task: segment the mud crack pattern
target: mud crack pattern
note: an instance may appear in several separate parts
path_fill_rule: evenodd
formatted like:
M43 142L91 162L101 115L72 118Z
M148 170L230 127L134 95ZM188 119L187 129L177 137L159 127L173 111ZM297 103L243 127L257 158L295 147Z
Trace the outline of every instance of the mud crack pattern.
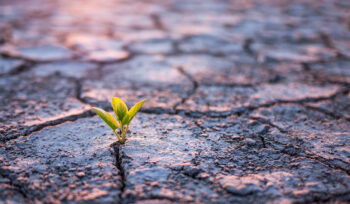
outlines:
M350 4L340 0L264 0L192 0L135 1L113 0L49 0L3 0L0 4L0 203L258 203L350 203ZM113 134L90 109L94 105L112 111L108 102L112 96L119 96L130 106L143 98L148 101L133 122L125 145L118 145Z

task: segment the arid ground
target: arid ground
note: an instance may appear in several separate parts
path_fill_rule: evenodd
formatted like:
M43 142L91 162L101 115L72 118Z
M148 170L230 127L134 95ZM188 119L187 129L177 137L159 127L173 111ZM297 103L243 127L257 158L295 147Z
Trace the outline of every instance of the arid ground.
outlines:
M0 203L259 203L350 203L350 2L345 0L149 0L142 1L121 0L0 0ZM113 96L123 98L129 107L141 99L148 100L131 124L125 145L119 145L112 131L90 109L95 106L111 111L110 101Z

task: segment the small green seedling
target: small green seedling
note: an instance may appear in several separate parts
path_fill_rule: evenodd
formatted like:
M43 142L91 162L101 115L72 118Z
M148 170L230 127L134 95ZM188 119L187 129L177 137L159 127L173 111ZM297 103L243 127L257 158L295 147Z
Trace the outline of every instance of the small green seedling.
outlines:
M143 100L137 103L129 110L128 109L126 105L120 98L114 97L113 97L111 103L116 116L118 120L118 121L109 113L102 109L95 107L93 107L93 109L101 118L112 130L121 144L125 144L125 136L127 132L129 125L131 121L142 106L144 104L145 100ZM120 136L117 132L117 129L120 134Z

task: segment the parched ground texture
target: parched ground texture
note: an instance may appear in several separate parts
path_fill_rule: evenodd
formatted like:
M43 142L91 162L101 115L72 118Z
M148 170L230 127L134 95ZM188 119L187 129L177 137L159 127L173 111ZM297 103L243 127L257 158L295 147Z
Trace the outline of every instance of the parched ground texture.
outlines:
M343 0L178 0L156 0L140 1L118 0L2 0L0 7L0 203L255 203L350 203L350 2ZM126 145L118 145L112 132L91 110L92 105L111 110L109 100L115 95L126 101L129 107L141 99L148 100L132 123Z

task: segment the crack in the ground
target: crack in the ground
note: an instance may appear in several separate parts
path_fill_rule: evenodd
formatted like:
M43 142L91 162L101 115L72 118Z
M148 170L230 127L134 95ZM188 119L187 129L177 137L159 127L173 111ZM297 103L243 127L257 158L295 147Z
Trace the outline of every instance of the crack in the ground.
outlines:
M266 119L260 117L252 116L251 115L250 119L257 121L261 123L277 129L281 132L283 133L287 133L288 131L274 124L270 121Z
M199 83L194 79L192 75L186 72L181 66L176 69L193 83L193 88L187 93L186 97L182 98L180 103L175 104L173 108L167 108L155 107L144 109L146 108L141 108L140 112L148 114L159 114L180 115L184 115L188 117L197 118L204 116L211 118L225 118L234 115L241 115L252 111L261 108L265 108L283 104L298 104L303 105L304 103L325 101L334 99L340 95L344 95L349 93L350 89L344 89L330 96L326 97L321 97L311 98L307 97L302 99L296 100L278 100L267 103L254 106L246 106L235 108L230 111L190 111L183 109L178 109L177 107L182 104L183 104L195 93L199 86ZM70 121L74 121L80 118L90 117L95 115L92 111L88 110L82 113L74 115L71 115L58 119L52 121L48 121L38 125L31 126L22 136L26 136L34 132L39 131L45 127L58 125ZM89 105L94 105L85 100L81 97L82 86L80 80L74 78L68 77L68 79L73 80L76 85L76 97L81 103ZM335 118L343 118L349 121L349 118L345 118L329 112L319 109L308 107L315 110L320 111ZM5 142L9 140L15 139L19 136L9 138L5 138ZM108 111L112 111L112 107L108 106L104 108ZM249 85L239 85L242 86L251 86ZM282 132L284 130L278 129Z
M324 101L331 100L337 97L348 94L350 92L350 88L344 88L340 90L329 96L315 97L306 97L301 99L293 100L278 100L263 104L255 106L249 106L245 107L250 110L249 111L255 110L261 108L266 108L271 107L276 105L289 104L298 104L300 105L306 103L319 102Z
M266 145L265 138L261 135L257 136L259 137L263 145L263 149L264 148L268 147Z
M350 122L350 118L345 117L344 115L329 111L325 109L319 107L315 107L310 105L304 104L300 104L304 107L313 111L318 112L333 118L334 119L339 120L337 119L342 119L346 120Z
M15 135L11 137L5 137L0 140L0 142L6 143L6 142L11 140L16 139L21 136L27 136L35 132L37 132L45 128L62 124L66 122L72 122L77 120L81 118L85 118L90 117L95 115L91 110L87 110L81 113L67 116L54 120L47 121L43 123L31 126L28 126L24 128L29 128L21 134L19 135Z
M336 51L336 57L347 58L347 56L341 52L341 51L337 49L329 35L323 32L321 34L320 32L320 37L324 44L327 48L332 49Z
M276 141L270 138L266 138L262 136L264 135L259 135L259 136L263 143L264 147L265 148L271 148L276 150L283 154L285 154L289 156L294 157L304 158L308 160L312 160L322 164L333 170L338 170L347 174L348 175L350 175L350 169L343 168L341 164L343 164L343 166L348 166L348 163L339 159L328 159L315 153L308 152L300 148L296 148L292 151L288 151L287 149L281 150L277 148L276 148L272 145L268 145L268 147L266 145L265 138L269 144L277 144L285 146L287 148L286 144ZM255 120L261 123L268 125L269 127L277 129L281 131L281 130L285 133L289 132L285 130L284 130L271 122L271 121L257 117L249 117L249 119ZM322 201L329 201L333 199L338 196L344 197L348 198L349 194L349 192L344 192L346 193L341 193L328 196L325 198L317 197L313 198L313 200ZM195 122L196 125L202 129L206 127L204 127L200 126L202 125L197 122ZM191 176L190 175L191 178L201 180L195 177ZM184 175L189 176L189 175L183 173Z
M48 63L43 61L38 61L21 57L19 56L14 56L6 54L0 54L1 57L8 59L14 59L21 60L22 62L21 64L16 67L8 73L0 74L0 77L5 77L18 75L22 73L30 70L36 66L38 65ZM53 62L55 61L50 61Z
M315 160L329 167L330 168L334 169L339 170L346 173L346 174L350 176L350 169L343 168L343 167L336 163L333 162L338 162L346 164L344 165L346 166L350 166L350 164L340 159L335 158L333 159L328 159L316 154L309 153L305 152L301 152L305 154L305 158L312 159L310 160Z
M298 104L300 105L304 103L315 102L325 101L333 99L341 95L345 95L345 94L349 93L350 89L344 89L342 90L337 92L329 96L321 97L308 97L296 100L277 100L270 102L262 104L256 105L244 106L237 108L235 108L230 111L219 111L221 112L215 111L196 111L180 110L176 110L175 114L183 114L189 117L193 117L196 118L200 117L205 116L213 118L225 118L229 116L236 115L240 116L241 115L262 108L267 108L272 107L277 105L290 104ZM172 111L168 111L167 113L171 112Z
M334 170L338 170L343 172L347 174L348 175L350 175L350 170L342 167L340 164L338 164L339 162L344 164L345 166L349 165L348 163L339 159L327 159L315 153L309 153L300 149L301 148L296 148L292 151L288 151L287 148L286 144L281 143L270 138L268 138L268 139L268 143L272 144L276 144L281 145L286 147L286 149L282 150L281 150L277 148L273 147L273 145L268 145L268 147L272 148L282 153L292 157L303 157L309 160L313 160L318 162ZM335 161L338 162L338 163L334 163ZM263 138L266 140L267 138Z
M164 201L164 200L172 202L177 202L180 200L175 198L164 196L166 195L150 195L149 197L145 199L146 198L142 199L139 199L138 202L142 203L142 201L146 201L147 200L148 202L145 203L149 203L149 201L154 200L157 200L153 203L163 203L158 201Z
M76 85L75 90L76 91L75 98L80 102L83 104L90 105L90 103L83 98L81 97L82 89L82 85L81 80L73 78L69 79L72 80L75 84Z
M332 61L317 61L319 62L309 63L301 63L301 65L303 69L303 71L307 73L311 76L313 77L313 79L321 83L327 83L334 84L346 87L350 87L350 83L333 79L329 79L331 78L327 77L327 73L321 73L323 76L321 75L320 77L320 73L320 72L319 72L312 70L311 65L314 64L324 64ZM334 76L334 78L338 78L340 76Z
M342 57L347 57L345 52L337 46L337 37L343 40L344 31L336 26L343 24L339 27L349 29L350 25L343 13L347 10L339 10L339 15L332 15L338 11L333 9L327 13L319 12L312 9L313 3L306 5L302 4L295 7L292 5L277 5L267 2L262 5L254 3L251 10L249 6L244 5L240 7L225 1L225 10L221 10L222 5L215 5L209 2L195 9L191 8L192 4L184 4L180 2L166 2L154 5L142 4L143 9L136 9L136 20L140 16L145 18L146 22L135 23L126 21L127 26L123 21L120 25L107 19L98 19L87 26L79 24L84 24L84 18L73 25L63 20L61 25L84 27L84 30L91 30L91 36L104 35L111 39L117 37L117 40L123 41L129 31L136 31L144 29L147 33L149 28L150 34L146 33L142 36L137 36L137 41L144 41L143 37L149 38L159 35L151 33L154 30L167 35L158 37L160 38L170 37L172 41L173 50L169 53L160 54L165 58L172 56L183 55L185 56L190 54L212 56L222 59L226 59L233 62L236 59L229 59L233 54L237 55L237 51L215 51L215 49L207 48L197 51L186 51L186 49L179 49L179 43L187 43L185 35L196 35L192 33L198 33L209 34L216 38L217 33L215 28L225 26L220 33L227 34L232 37L241 39L243 35L243 46L240 45L241 54L248 55L249 58L255 58L251 61L259 61L258 56L252 45L256 39L262 38L264 48L271 43L280 43L280 39L287 39L289 42L284 42L287 46L291 45L306 46L318 41L318 35L315 41L314 33L318 34L317 28L304 29L304 27L299 27L300 23L306 23L315 22L323 26L320 36L324 44L322 47L332 49L337 56L329 60L338 60ZM318 71L313 68L308 66L309 70L304 72L314 78L316 83L339 85L344 86L345 89L334 94L323 97L305 97L301 99L283 100L274 99L269 101L265 101L261 104L255 103L246 104L235 108L229 105L227 111L196 111L198 107L193 106L194 111L186 108L181 108L181 104L188 103L191 98L198 90L200 85L206 86L229 87L249 87L253 88L261 84L246 84L232 83L226 84L221 82L209 84L203 83L199 84L193 77L182 68L177 68L181 73L191 81L193 85L185 88L186 92L180 97L175 98L178 102L173 106L143 108L139 111L145 114L161 114L178 115L182 117L197 118L202 118L205 122L206 118L226 118L232 116L242 116L243 119L251 119L266 125L266 129L273 128L278 130L287 136L294 133L287 128L285 129L274 124L274 120L251 116L255 110L288 104L293 104L302 106L311 111L316 111L327 117L328 116L334 119L343 119L350 121L346 116L342 114L341 109L336 109L341 113L332 112L326 108L316 107L307 103L326 101L332 103L335 97L349 93L350 84L346 80L338 81L339 77L335 74L330 77L326 71ZM4 38L0 36L0 44L11 41L16 42L18 37L19 44L37 42L36 38L42 35L54 34L47 41L45 37L39 42L58 43L63 45L67 40L66 36L56 39L56 35L62 33L72 33L65 31L68 29L61 29L40 33L46 20L55 20L55 15L51 15L50 10L54 9L55 4L50 6L45 4L43 8L36 8L33 12L30 8L23 14L17 15L17 11L16 7L11 8L9 13L4 14L5 19L3 24L6 25L8 34ZM131 60L136 56L147 54L142 52L138 53L127 48L133 44L129 42L123 49L129 53L128 57L119 60L107 61L88 60L83 56L90 53L76 53L71 48L73 55L68 60L82 59L85 62L90 62L98 65L96 76L85 76L83 79L71 79L76 86L72 87L74 94L75 101L79 101L82 107L88 107L94 104L85 98L82 93L84 92L82 80L88 80L92 77L95 80L101 81L105 75L100 67L109 64L116 64ZM308 152L303 146L299 138L292 138L292 143L296 143L295 147L285 151L282 150L280 154L287 154L294 157L300 157L309 160L314 160L315 164L319 162L329 167L324 169L331 172L329 176L333 176L332 170L337 169L346 172L349 176L349 169L345 158L337 156L341 159L331 159L317 151ZM293 202L341 202L350 200L350 191L347 189L338 189L336 183L331 187L326 186L326 192L311 189L306 196L298 194ZM81 109L79 113L72 112L49 121L45 121L38 125L32 125L24 127L25 133L15 137L29 135L44 128L62 124L66 122L74 121L83 118L88 118L96 115L92 110ZM114 149L115 165L121 178L120 195L120 203L127 203L126 193L127 171L127 156L124 151L123 146L118 143L114 143L110 146ZM30 200L32 190L29 184L21 185L22 179L14 173L7 170L6 167L0 167L0 176L5 176L10 179L9 184L15 188L24 197ZM14 68L9 73L0 75L0 77L5 77L14 75L18 75L22 76L23 72L30 70L43 63L49 63L57 61L48 61L32 60L18 56L8 56L17 59L23 60L24 64ZM184 192L188 195L196 197L196 202L203 202L200 196L205 197L206 189L195 189L194 194L192 188L197 188L189 183L180 183L174 184L182 188L180 192ZM137 202L184 202L184 198L174 199L166 192L139 199ZM257 134L264 146L279 148L272 143L281 144L288 148L292 145L283 143L284 141L266 134L267 131L261 134ZM275 23L270 19L255 22L251 22L249 15L252 12L245 12L250 10L259 17L268 15L271 11L277 13L283 21ZM121 13L130 13L131 18L126 19L133 21L134 11L133 5L122 6ZM257 36L255 27L261 27L269 31L272 31L265 36ZM264 197L268 196L268 203L276 197L264 193L257 194L253 199L262 197L261 202L265 202ZM286 194L282 185L281 191L277 191L277 197L283 199L292 195L288 192ZM181 171L180 173L192 179L197 179L202 182L203 180L195 174L191 174ZM217 19L211 14L223 11L223 18ZM322 55L316 63L330 62L326 55L323 59ZM197 120L193 119L194 123L203 130L207 128ZM337 6L345 9L348 5L336 2ZM295 19L286 19L282 12L287 12L287 17L295 16ZM194 31L190 27L197 24L201 27ZM107 102L104 108L109 111L113 110ZM28 20L34 21L34 28L32 25L26 26ZM276 23L286 29L274 29ZM301 41L295 42L292 40L301 38L300 39L310 40L306 42ZM263 83L273 83L280 78L276 78ZM297 190L304 190L305 182L303 188L297 185ZM325 19L330 19L331 22L321 23ZM192 14L198 9L199 16ZM101 24L103 28L95 32L95 28L101 27ZM244 197L251 201L250 194ZM306 15L303 14L305 9L310 12ZM117 31L115 27L123 27ZM211 175L214 179L218 179L215 175ZM222 186L218 195L222 194ZM219 42L213 45L221 46ZM101 5L102 12L105 5ZM108 17L109 10L105 10ZM197 154L194 161L198 161ZM151 19L151 28L148 26ZM22 39L23 35L30 34ZM0 145L6 146L6 143L2 145L0 140ZM300 173L300 177L302 181L303 177ZM288 185L291 183L282 181ZM159 201L151 201L156 198ZM310 65L307 62L305 67ZM81 33L84 38L85 33ZM173 97L171 93L168 97ZM222 168L220 164L215 164ZM247 186L248 191L251 186ZM218 198L213 197L214 201ZM284 37L287 33L288 37ZM335 153L333 157L337 157Z
M0 77L5 77L17 75L25 71L27 71L31 69L38 64L39 63L37 63L33 61L23 61L23 63L22 63L9 72L8 73L0 74Z
M182 98L180 102L175 104L173 107L174 110L176 110L179 105L183 104L194 94L195 94L198 88L199 84L193 77L192 75L186 72L183 68L184 67L177 67L177 70L190 81L191 81L192 85L192 89L187 92L185 97Z
M321 156L314 153L309 153L300 149L296 149L297 151L298 152L293 151L291 152L286 150L280 150L269 145L269 147L279 151L280 152L292 157L298 156L299 157L303 157L307 159L316 161L334 170L338 170L343 172L350 176L350 170L344 168L338 164L335 164L334 161L336 161L346 164L344 165L349 165L348 163L339 159L327 159ZM273 143L285 146L286 144L281 143L270 138L268 140L269 143Z
M126 185L126 181L125 172L122 162L121 148L121 144L118 142L111 144L112 148L113 147L115 155L116 162L116 166L119 171L119 173L121 177L121 183L120 190L121 192L119 197L120 201L121 204L123 204L124 203L123 194L125 190Z
M305 98L297 100L279 100L268 103L262 104L255 106L246 106L235 108L230 111L190 111L182 109L170 109L158 107L146 108L141 108L140 112L148 114L164 114L186 116L192 118L199 118L205 116L209 118L224 118L235 115L239 116L257 109L271 107L276 105L289 104L300 104L311 102L317 102L329 100L333 99L338 96L346 94L350 91L349 89L345 89L327 97ZM28 127L26 128L30 128L21 135L26 136L34 132L40 131L44 128L51 126L55 126L69 121L73 121L77 120L81 118L91 117L95 115L91 110L87 110L79 114L71 115L54 120L45 122L40 124ZM20 135L5 139L1 142L5 142L9 140L16 139ZM112 111L112 109L109 105L105 107L101 107L108 111ZM94 105L89 103L82 101L87 104Z
M0 53L0 57L1 56L5 58L9 58L21 60L37 64L53 63L56 62L63 60L72 60L76 58L78 56L73 56L62 59L56 59L44 60L40 60L29 58L19 55L14 55L6 53Z
M340 159L328 159L314 153L308 152L299 148L293 148L296 150L290 151L286 150L288 149L281 150L273 147L273 145L268 146L290 156L297 156L304 157L308 159L317 161L325 165L330 168L339 170L346 173L348 175L350 175L350 169L346 169L342 167L339 163L339 162L344 164L347 167L348 163ZM269 120L258 117L250 117L250 119L255 120L272 128L278 129L281 133L288 134L293 134L281 128L276 125L270 121ZM260 135L264 141L263 141L265 144L265 148L267 143L274 144L276 144L284 146L287 148L286 144L277 141L271 138L266 138L261 135ZM302 139L299 140L303 141Z

